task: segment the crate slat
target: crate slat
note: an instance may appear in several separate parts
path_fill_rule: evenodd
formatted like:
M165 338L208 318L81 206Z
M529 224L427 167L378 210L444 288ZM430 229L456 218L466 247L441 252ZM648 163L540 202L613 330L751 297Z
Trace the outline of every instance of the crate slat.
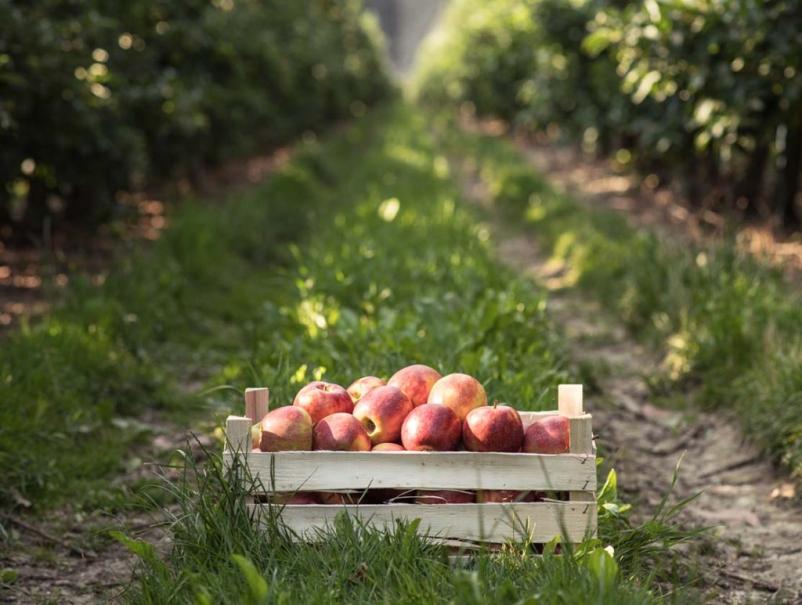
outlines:
M249 417L228 416L226 422L225 434L226 438L226 450L229 452L248 452L251 448L251 429L252 421Z
M370 488L423 489L470 489L562 491L585 490L592 492L596 489L595 455L546 455L509 453L439 452L393 452L389 453L316 451L316 452L247 453L247 464L252 475L260 480L267 490L281 492L361 489ZM227 464L237 454L226 452Z
M346 512L359 518L372 527L391 530L396 520L410 521L421 518L420 532L449 542L456 541L502 543L527 537L534 543L544 543L564 534L568 541L579 542L589 533L596 533L596 512L594 503L569 503L542 502L538 503L419 505L394 504L390 505L286 505L281 510L282 521L304 541L312 541L318 537L318 531L331 526L339 513ZM253 504L251 508L268 506Z

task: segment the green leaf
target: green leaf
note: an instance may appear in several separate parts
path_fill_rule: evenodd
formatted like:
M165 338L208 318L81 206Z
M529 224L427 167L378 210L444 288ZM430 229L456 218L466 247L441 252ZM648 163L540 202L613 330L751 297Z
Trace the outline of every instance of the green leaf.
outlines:
M612 44L616 41L615 33L610 28L600 28L586 36L582 42L582 50L592 57L596 57L603 52Z
M144 561L151 564L156 562L160 562L154 547L150 544L144 541L131 538L119 531L114 530L109 532L110 537L122 544L132 553Z
M590 552L586 559L586 565L596 578L599 584L600 592L603 593L613 589L615 585L619 567L611 552L611 547L603 548L599 547Z
M244 601L250 605L260 605L267 602L268 594L268 585L265 579L250 560L242 555L232 554L231 558L236 563L245 579L248 588L248 592Z
M5 584L13 584L18 579L19 575L19 571L9 568L5 568L0 571L0 583Z

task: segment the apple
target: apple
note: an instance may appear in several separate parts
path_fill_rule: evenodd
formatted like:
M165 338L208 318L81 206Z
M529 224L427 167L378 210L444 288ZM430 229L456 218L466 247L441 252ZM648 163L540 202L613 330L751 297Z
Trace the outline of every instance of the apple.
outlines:
M477 502L484 503L502 503L531 502L535 501L535 497L536 492L512 490L484 490L477 493Z
M487 396L481 383L470 375L459 373L454 373L443 377L434 384L429 395L428 403L442 405L452 409L461 421L465 419L468 413L475 408L487 405Z
M355 405L364 395L375 388L383 386L387 383L383 379L373 376L365 376L353 382L347 389L347 391Z
M319 495L323 503L327 505L340 505L359 504L360 500L361 494L355 493L321 492Z
M425 491L419 490L417 494L416 504L452 504L473 503L476 499L476 493L469 491L443 490L431 491Z
M418 406L427 403L430 391L433 385L441 378L441 374L432 368L422 364L414 364L400 370L393 375L388 382L389 385L399 388L410 400L414 406Z
M353 410L353 401L347 391L339 385L320 381L315 381L304 386L297 394L292 405L305 409L309 413L314 424L331 414L340 413L346 413L350 414Z
M314 492L297 492L293 493L273 493L270 498L271 503L282 505L307 505L322 504L321 499L318 493Z
M483 406L472 409L467 415L463 424L463 439L466 449L476 452L516 452L520 450L524 434L522 421L517 411L510 406L502 405Z
M535 421L526 429L522 448L522 452L545 454L559 454L568 452L570 444L570 423L567 417L558 415L544 417Z
M404 420L401 431L401 437L404 448L411 451L445 451L454 450L458 446L462 430L460 419L450 408L441 405L425 404L415 408Z
M396 442L400 439L401 427L408 414L415 408L406 395L398 387L388 385L375 388L367 393L354 407L353 416L361 422L370 437L373 444L392 442Z
M303 408L291 406L284 406L269 412L263 417L259 424L261 434L259 449L264 452L312 450L312 420L309 414Z
M370 438L360 422L353 415L346 413L335 413L324 418L314 426L313 435L313 450L354 451L370 451L371 447Z
M404 447L397 443L386 442L377 444L373 447L371 451L376 452L389 452L406 451Z

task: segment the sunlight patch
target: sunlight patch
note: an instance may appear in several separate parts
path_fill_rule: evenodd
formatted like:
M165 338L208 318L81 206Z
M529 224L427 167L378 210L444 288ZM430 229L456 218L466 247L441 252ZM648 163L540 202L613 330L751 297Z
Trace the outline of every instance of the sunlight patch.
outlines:
M387 222L392 222L397 216L400 209L400 201L396 197L385 199L380 205L378 211L380 218Z

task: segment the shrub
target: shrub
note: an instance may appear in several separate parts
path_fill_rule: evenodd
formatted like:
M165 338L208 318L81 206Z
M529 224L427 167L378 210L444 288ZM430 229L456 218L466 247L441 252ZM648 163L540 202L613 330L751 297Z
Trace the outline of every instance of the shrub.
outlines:
M629 2L616 0L507 0L503 10L484 7L473 0L455 1L422 66L419 79L422 99L472 104L478 114L496 116L536 130L558 124L561 132L600 152L628 151L618 156L640 167L683 182L691 199L749 211L770 210L788 226L799 226L797 199L802 162L802 35L796 25L802 18L802 8L791 0L766 3L755 0L718 1L706 0ZM510 51L509 38L528 50L523 61ZM513 56L515 71L499 68Z
M385 96L390 89L380 61L375 28L365 21L359 3L326 1L266 3L255 0L137 0L121 3L107 0L29 1L0 0L0 134L4 142L0 154L0 222L14 221L39 230L46 216L95 223L113 214L117 192L166 177L196 174L201 167L255 147L282 143L308 129L317 129L355 112Z

